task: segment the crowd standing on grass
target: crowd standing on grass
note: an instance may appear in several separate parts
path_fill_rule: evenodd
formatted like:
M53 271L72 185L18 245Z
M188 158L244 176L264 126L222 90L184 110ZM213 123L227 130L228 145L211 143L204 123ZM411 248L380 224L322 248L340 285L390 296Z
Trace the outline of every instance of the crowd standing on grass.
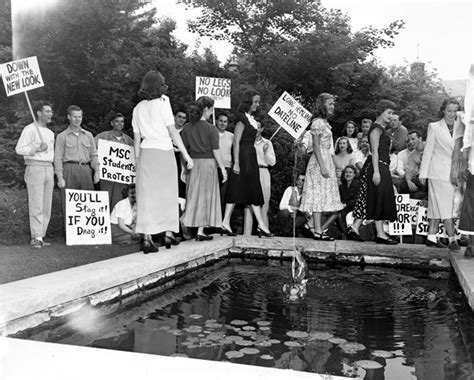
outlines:
M143 78L132 117L133 139L123 132L125 120L123 113L114 113L110 119L111 128L94 136L82 128L83 110L74 104L67 109L68 127L55 138L48 126L53 115L52 105L41 101L34 109L36 120L24 128L16 146L16 152L24 157L32 247L39 248L49 244L44 240L50 218L55 173L60 190L64 220L66 216L65 189L90 190L99 189L108 192L111 209L112 238L114 243L141 242L144 254L158 251L159 238L166 248L193 237L198 241L213 240L212 232L235 236L231 218L236 204L244 207L243 233L250 236L255 230L259 237L272 237L268 216L271 193L271 169L278 159L271 141L262 136L262 121L259 114L261 95L253 89L245 91L236 112L215 113L213 100L205 95L186 107L177 107L173 113L163 75L157 71L150 71ZM281 234L330 241L338 238L362 241L369 239L378 244L396 245L399 239L388 234L385 222L397 219L395 194L409 194L412 199L427 200L429 227L425 245L459 251L459 244L467 245L465 256L471 257L474 232L474 156L472 152L474 112L469 109L463 121L458 100L446 99L440 107L440 120L428 125L426 141L422 139L423 131L405 127L396 104L388 100L379 100L376 119L362 118L359 125L351 119L345 123L341 137L335 140L330 122L337 108L333 94L320 93L313 106L313 118L307 130L295 141L294 149L309 157L305 170L288 179L288 185L280 201L276 220ZM98 145L101 139L134 147L136 162L136 182L129 185L99 179ZM448 236L446 244L437 235L441 220ZM232 121L234 125L233 133L227 131Z

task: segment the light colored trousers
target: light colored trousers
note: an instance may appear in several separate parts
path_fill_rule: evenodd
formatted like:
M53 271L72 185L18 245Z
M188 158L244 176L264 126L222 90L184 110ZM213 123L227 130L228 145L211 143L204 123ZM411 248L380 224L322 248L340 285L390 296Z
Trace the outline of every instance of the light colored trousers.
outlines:
M25 171L24 179L27 186L28 197L29 217L31 236L32 239L45 236L51 216L52 197L54 185L54 172L52 164L46 166L36 165L27 165Z
M260 181L264 200L264 204L261 206L261 210L262 218L267 227L269 228L268 213L269 209L269 205L271 194L271 177L268 168L259 168ZM253 213L251 207L245 207L244 224L244 235L251 235L252 231L253 223Z

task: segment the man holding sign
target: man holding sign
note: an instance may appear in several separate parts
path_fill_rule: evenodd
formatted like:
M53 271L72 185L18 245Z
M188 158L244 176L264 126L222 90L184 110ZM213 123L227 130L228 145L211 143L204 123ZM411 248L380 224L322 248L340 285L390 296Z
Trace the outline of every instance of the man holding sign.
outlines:
M73 105L68 108L68 115L69 125L66 130L60 133L57 138L54 155L54 165L55 171L58 181L58 186L61 190L62 206L64 216L66 216L65 189L86 190L94 190L94 183L99 183L99 166L96 145L92 134L81 127L83 112L78 106Z
M115 113L112 117L111 122L112 130L101 132L95 137L95 141L98 148L99 149L100 140L109 141L122 144L133 147L133 139L123 132L124 124L124 115L120 113ZM100 181L100 191L108 191L109 195L109 201L111 212L116 204L123 199L122 195L122 191L127 188L128 184L107 180L102 178Z
M53 157L54 155L54 134L51 130L47 128L47 124L51 122L53 111L50 103L42 102L35 105L35 111L37 118L37 122L31 123L24 128L18 141L16 147L16 153L24 157L26 167L24 178L27 186L28 198L29 217L31 236L31 246L35 248L41 248L45 245L50 245L43 241L50 220L52 197L54 185Z

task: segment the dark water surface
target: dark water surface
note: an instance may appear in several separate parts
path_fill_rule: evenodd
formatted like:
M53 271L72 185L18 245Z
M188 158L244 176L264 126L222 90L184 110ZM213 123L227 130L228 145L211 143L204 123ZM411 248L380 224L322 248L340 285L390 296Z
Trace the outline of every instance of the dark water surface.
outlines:
M365 379L424 380L448 379L452 380L473 379L474 347L474 315L469 308L453 274L386 269L377 268L310 266L307 297L296 303L287 302L282 291L282 285L290 279L290 262L267 262L232 259L191 273L164 286L135 295L119 303L99 308L87 308L60 325L28 333L24 338L45 341L163 355L177 355L209 360L215 360L353 377L357 374ZM367 369L367 365L380 368Z

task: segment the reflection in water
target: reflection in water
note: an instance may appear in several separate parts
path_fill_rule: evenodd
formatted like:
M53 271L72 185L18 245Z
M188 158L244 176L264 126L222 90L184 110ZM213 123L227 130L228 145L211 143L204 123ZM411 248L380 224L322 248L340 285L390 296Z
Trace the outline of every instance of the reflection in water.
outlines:
M351 267L329 268L325 266L309 267L306 296L295 303L285 302L286 298L281 286L290 281L290 262L258 262L244 263L236 258L208 268L201 269L173 282L172 287L163 291L149 290L116 304L97 310L103 316L94 318L94 329L87 331L69 323L50 329L22 336L31 339L163 355L175 355L264 366L371 379L463 379L472 376L474 324L472 315L456 283L448 279L434 278L419 272L386 269Z

